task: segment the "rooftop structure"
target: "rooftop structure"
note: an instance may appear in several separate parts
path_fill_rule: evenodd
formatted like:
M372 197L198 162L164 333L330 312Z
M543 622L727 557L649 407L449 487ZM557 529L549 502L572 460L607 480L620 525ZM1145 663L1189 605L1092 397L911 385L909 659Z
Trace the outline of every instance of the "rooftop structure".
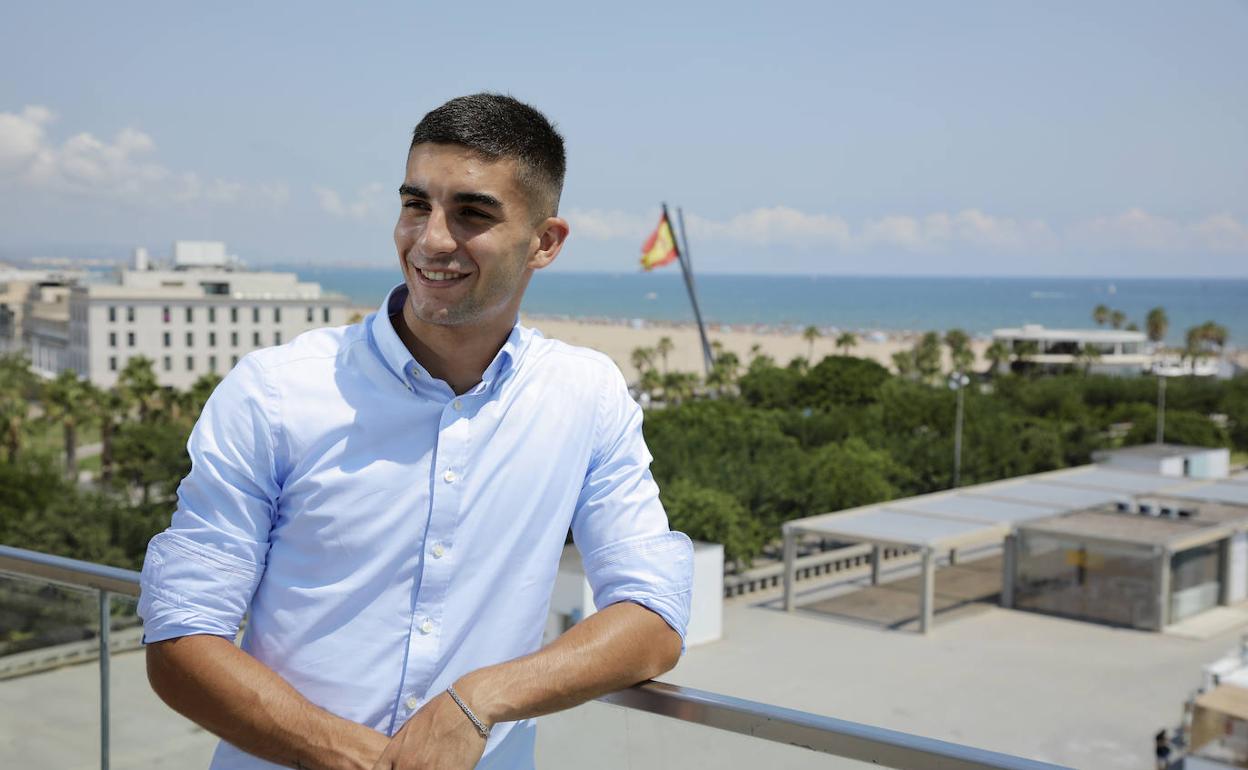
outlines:
M1144 444L1094 453L1093 458L1096 462L1111 467L1170 476L1209 479L1226 477L1229 471L1230 453L1228 449L1184 446L1171 444Z
M1047 542L1046 549L1061 562L1071 543L1095 542L1102 545L1121 533L1115 542L1124 547L1142 546L1159 559L1185 559L1175 555L1213 542L1217 554L1218 589L1211 604L1205 587L1199 601L1181 600L1174 608L1158 609L1160 600L1152 605L1156 612L1138 623L1153 630L1216 604L1248 597L1248 494L1248 483L1139 472L1105 465L1089 465L961 488L790 521L785 524L785 609L796 609L795 571L798 539L806 536L871 546L871 586L880 585L884 548L908 548L919 571L919 630L930 632L936 605L934 598L937 566L946 553L948 565L957 564L957 551L1001 546L1001 602L1008 607L1015 601L1011 593L1020 582L1018 559L1032 554L1031 546L1058 526L1066 545ZM1161 583L1161 573L1193 569L1166 562L1166 566L1149 566L1153 596L1181 593L1183 577ZM1205 449L1186 447L1163 447L1137 451L1139 456L1187 457ZM1195 513L1204 505L1211 512L1202 518ZM1020 546L1016 541L1025 530L1030 533ZM1164 498L1187 502L1162 505ZM1194 468L1181 463L1180 471Z
M1011 353L1010 366L1015 369L1030 367L1052 370L1080 368L1096 373L1121 374L1138 374L1151 369L1154 360L1147 336L1144 332L1109 329L1048 329L1040 325L1025 325L1020 328L1006 328L994 330L993 338L1006 344Z

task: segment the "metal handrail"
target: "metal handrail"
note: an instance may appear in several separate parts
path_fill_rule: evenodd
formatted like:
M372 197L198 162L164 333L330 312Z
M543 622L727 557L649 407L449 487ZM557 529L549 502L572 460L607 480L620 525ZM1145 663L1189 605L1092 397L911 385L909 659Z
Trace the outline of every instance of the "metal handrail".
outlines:
M652 680L596 699L600 702L859 761L902 770L1070 770L1060 766L905 733ZM100 658L101 672L101 768L108 769L108 653L107 640L109 597L113 593L130 596L139 595L139 572L0 545L0 573L39 578L66 586L91 588L100 592L101 630Z

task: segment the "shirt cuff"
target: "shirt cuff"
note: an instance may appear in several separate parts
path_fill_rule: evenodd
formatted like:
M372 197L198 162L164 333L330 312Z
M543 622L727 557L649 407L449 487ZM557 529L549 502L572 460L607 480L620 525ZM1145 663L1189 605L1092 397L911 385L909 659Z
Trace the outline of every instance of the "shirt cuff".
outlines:
M584 557L585 572L594 593L594 603L599 610L622 601L629 601L643 606L659 615L680 636L682 655L686 647L685 641L691 610L693 571L693 550L691 540L682 532L665 532L660 534L634 537L600 547Z
M235 638L263 571L263 565L256 565L216 549L207 548L186 537L167 531L156 535L149 543L140 579L141 591L137 611L144 624L144 642L149 643L195 634L207 634Z

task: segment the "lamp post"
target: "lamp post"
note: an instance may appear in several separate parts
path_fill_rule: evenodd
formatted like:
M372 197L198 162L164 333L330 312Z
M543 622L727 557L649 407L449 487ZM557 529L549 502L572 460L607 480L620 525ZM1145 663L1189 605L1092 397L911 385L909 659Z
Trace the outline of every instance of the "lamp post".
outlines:
M1157 369L1158 383L1158 402L1157 413L1156 442L1159 446L1164 443L1165 396L1166 392L1166 375L1160 368Z
M954 460L952 488L958 488L960 480L961 453L962 441L962 429L964 413L964 390L970 381L968 376L961 372L956 371L949 376L948 386L957 393L955 425Z

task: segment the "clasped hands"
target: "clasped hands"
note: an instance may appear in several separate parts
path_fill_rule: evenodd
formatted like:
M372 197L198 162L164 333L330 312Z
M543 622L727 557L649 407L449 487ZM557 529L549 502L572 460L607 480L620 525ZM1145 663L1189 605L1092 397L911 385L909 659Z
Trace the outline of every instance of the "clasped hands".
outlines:
M485 750L486 742L473 723L445 691L419 709L392 738L372 770L468 770L476 765Z

